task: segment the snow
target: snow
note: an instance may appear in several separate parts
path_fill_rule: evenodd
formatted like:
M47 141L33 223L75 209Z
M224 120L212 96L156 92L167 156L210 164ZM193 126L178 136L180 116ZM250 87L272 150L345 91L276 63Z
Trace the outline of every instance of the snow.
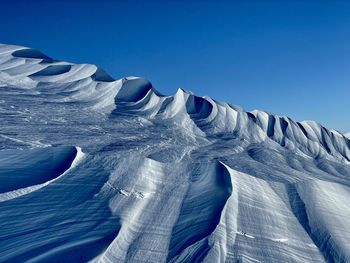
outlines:
M68 169L66 166L66 170L61 172L58 176L50 180L44 182L40 184L35 184L38 182L31 182L31 185L26 187L13 190L6 192L0 193L0 202L1 202L16 198L20 196L25 195L42 188L59 179L69 172L81 162L84 157L84 153L82 151L80 147L76 147L76 154ZM28 168L33 170L28 171L31 175L35 174L36 177L39 169L45 169L45 173L48 172L47 168L40 168L40 162L48 162L45 160L40 160L39 163L35 163L35 169L32 167ZM48 155L48 148L40 150L37 154L35 152L35 157L44 155ZM23 167L18 167L22 164L15 164L11 163L12 168L14 165L16 173L19 171L23 171ZM6 186L9 180L5 178L6 179L0 178ZM5 176L4 168L1 169L1 177ZM62 166L62 164L54 163L52 162L50 163L56 166ZM3 163L8 158L0 158ZM11 172L6 171L6 175L11 174ZM34 156L32 152L28 157ZM17 153L15 159L19 158ZM0 151L1 154L7 151ZM56 148L54 154L56 154ZM54 172L49 172L52 173Z
M161 95L148 80L131 76L116 81L98 66L54 60L37 50L20 46L0 45L0 259L6 262L38 261L47 262L241 262L349 262L350 190L350 142L341 133L328 129L313 121L297 122L289 118L258 110L247 112L237 106L216 101L207 97L199 97L181 88L173 96Z

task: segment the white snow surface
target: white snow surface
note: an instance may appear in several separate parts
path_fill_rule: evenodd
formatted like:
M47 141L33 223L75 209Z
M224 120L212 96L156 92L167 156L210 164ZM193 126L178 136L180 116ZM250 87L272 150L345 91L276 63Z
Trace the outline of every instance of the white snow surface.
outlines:
M10 45L0 45L0 262L267 262L350 262L350 142L347 135L328 129L313 121L298 122L259 110L248 112L237 106L197 96L180 88L173 96L162 95L145 79L130 76L116 81L96 65L76 64L55 60L34 49Z

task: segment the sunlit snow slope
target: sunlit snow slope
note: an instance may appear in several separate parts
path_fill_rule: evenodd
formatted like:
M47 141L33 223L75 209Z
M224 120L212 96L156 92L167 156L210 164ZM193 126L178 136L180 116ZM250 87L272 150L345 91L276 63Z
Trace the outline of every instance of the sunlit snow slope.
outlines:
M180 88L173 96L162 96L147 80L134 77L114 80L97 66L84 64L80 65L55 60L34 49L0 44L0 262L7 262L297 262L350 262L350 141L342 134L325 128L313 121L298 122L262 111L247 112L239 107L195 95Z

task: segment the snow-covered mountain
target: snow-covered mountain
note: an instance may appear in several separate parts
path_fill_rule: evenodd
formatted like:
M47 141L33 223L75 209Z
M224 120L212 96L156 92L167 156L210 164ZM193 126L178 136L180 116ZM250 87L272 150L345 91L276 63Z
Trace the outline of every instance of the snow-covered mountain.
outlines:
M350 262L350 141L343 135L312 121L298 122L262 111L247 112L237 106L194 95L190 92L180 89L172 96L164 96L145 79L134 77L115 80L97 66L84 64L79 65L55 60L34 49L9 45L0 45L0 258L6 262L37 261L108 262Z

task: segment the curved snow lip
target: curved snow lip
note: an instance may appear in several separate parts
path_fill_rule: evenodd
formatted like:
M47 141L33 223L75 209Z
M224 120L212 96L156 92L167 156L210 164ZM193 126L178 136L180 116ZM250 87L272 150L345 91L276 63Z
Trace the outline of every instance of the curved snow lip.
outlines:
M31 77L40 76L45 76L58 75L66 73L70 71L71 69L71 65L51 65L35 73L30 75Z
M144 98L148 93L151 90L159 96L162 96L154 88L152 84L147 80L142 78L132 77L128 77L123 80L123 85L122 85L115 98L117 104L118 101L123 102L131 103L136 102L137 102Z
M24 48L22 49L17 50L13 52L12 51L12 56L20 58L25 58L40 59L44 60L47 62L51 62L52 60L52 59L38 50L30 48Z
M94 81L107 82L113 82L116 80L113 78L106 72L101 68L98 67L95 73L91 75L91 77Z
M11 163L13 156L5 157L3 155L5 151L0 152L0 160L4 163L0 165L0 182L2 182L0 188L0 202L7 201L40 189L46 186L62 177L79 164L85 156L80 147L71 146L50 147L38 149L33 149L27 150L22 153L18 153L15 157L20 155L19 162L23 160L23 157L27 158L30 162L25 162L22 167L18 167L18 163L11 171L7 166L10 164L16 164L15 161ZM35 154L40 156L30 156ZM20 150L16 150L14 151L21 152Z
M199 175L193 175L188 191L186 195L176 222L172 231L172 235L169 245L169 252L167 261L172 262L177 262L180 255L188 248L192 246L197 247L193 258L198 257L198 255L205 256L209 250L209 244L207 239L214 231L220 222L222 214L227 202L233 191L233 187L230 172L225 164L220 161L215 161L207 167L203 168L203 172Z

